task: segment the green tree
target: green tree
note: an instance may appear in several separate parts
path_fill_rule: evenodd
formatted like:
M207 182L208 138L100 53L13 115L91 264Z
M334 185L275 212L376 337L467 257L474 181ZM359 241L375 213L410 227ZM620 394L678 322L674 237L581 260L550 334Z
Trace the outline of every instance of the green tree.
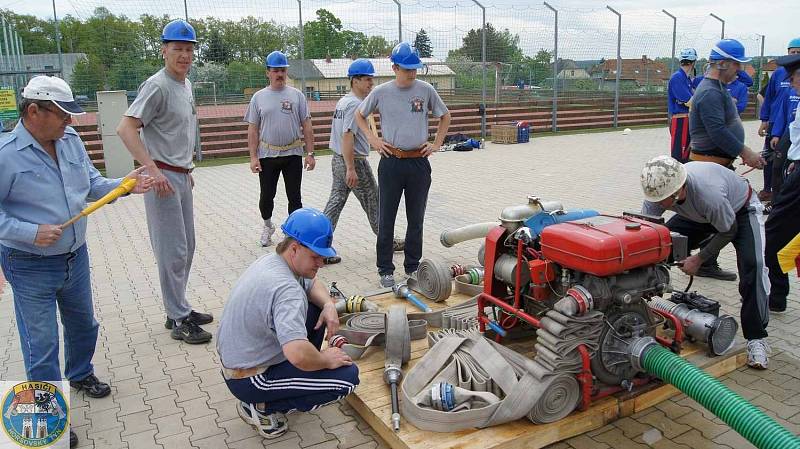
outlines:
M320 59L330 55L332 57L343 57L344 44L343 37L341 33L342 27L341 20L330 12L324 9L316 10L317 20L309 22L304 25L304 35L305 57L309 59Z
M424 29L420 29L415 38L414 47L419 51L420 57L427 58L432 57L432 46L431 41L427 33Z
M492 62L516 62L521 61L523 57L523 53L519 46L519 36L511 33L507 28L502 31L497 31L491 23L486 23L486 60ZM448 54L465 56L472 61L481 61L482 51L482 29L471 29L462 40L462 46L455 50L451 50Z
M368 40L367 36L360 32L356 32L348 30L344 30L341 34L342 40L342 51L335 54L331 54L332 57L345 57L349 58L356 57L363 55L367 46Z
M378 35L376 36L370 36L368 39L364 49L364 57L373 58L382 57L390 55L392 47L396 44L393 42L387 42L385 37Z
M98 90L104 90L105 78L105 71L98 57L90 54L87 58L80 61L75 65L70 81L71 88L76 95L86 95L93 98Z
M211 29L207 36L207 42L204 47L203 56L203 60L207 62L213 62L221 64L227 64L231 59L230 51L226 45L220 33L219 29L215 27Z
M56 53L55 29L52 21L43 20L31 15L21 15L9 10L0 10L0 14L16 31L22 42L23 50L25 54Z

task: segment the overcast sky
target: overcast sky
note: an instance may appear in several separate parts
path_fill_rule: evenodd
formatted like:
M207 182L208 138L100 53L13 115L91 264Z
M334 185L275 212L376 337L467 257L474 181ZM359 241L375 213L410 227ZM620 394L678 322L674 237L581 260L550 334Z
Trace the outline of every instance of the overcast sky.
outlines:
M704 55L719 36L721 23L708 15L714 13L724 19L726 37L737 37L745 44L747 52L756 56L760 53L760 34L765 34L765 55L785 55L787 41L800 35L800 3L796 0L732 0L724 3L699 0L616 0L607 4L623 14L622 57L652 56L668 56L671 52L672 20L660 11L665 8L678 18L677 48L696 47L700 56ZM616 16L605 8L606 3L574 0L551 0L550 4L559 9L559 56L580 59L611 58L616 54ZM469 29L481 27L480 10L469 0L400 0L403 10L403 39L409 41L420 28L425 28L431 38L435 56L444 57L449 49L460 46L462 37ZM540 48L551 50L553 46L553 14L538 2L523 2L519 0L478 0L487 7L487 20L500 28L508 28L520 37L520 45L528 55ZM379 34L391 39L398 38L396 7L391 0L303 0L304 21L313 20L315 11L320 8L330 9L347 27L370 35ZM250 15L293 25L297 23L296 0L188 0L189 16L202 17L211 16L227 19ZM55 0L59 16L70 14L86 18L96 6L104 5L116 14L124 14L132 18L144 13L183 16L183 0ZM47 18L52 18L52 0L0 0L0 8Z

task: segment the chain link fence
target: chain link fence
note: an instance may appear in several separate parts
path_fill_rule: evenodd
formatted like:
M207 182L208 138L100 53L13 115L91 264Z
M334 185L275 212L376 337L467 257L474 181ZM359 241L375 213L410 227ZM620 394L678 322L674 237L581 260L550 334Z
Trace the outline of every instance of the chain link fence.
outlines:
M663 102L669 77L677 67L676 55L683 47L696 47L701 58L696 67L700 75L709 49L723 33L724 20L712 15L682 17L665 10L627 12L600 5L582 9L553 7L549 4L502 5L470 0L69 0L67 10L55 11L58 20L21 16L8 11L0 12L9 30L15 29L17 38L0 36L0 83L18 91L32 74L61 72L85 107L92 111L99 90L125 90L132 99L140 83L162 67L160 32L165 23L176 18L186 18L199 33L196 60L190 76L202 117L241 116L251 94L267 84L263 62L266 54L277 49L290 55L290 83L307 94L313 111L332 110L336 100L349 91L346 68L355 57L372 57L378 71L377 83L393 77L387 55L399 40L416 43L426 63L418 77L434 85L449 105L480 105L481 111L496 104L545 104L543 111L596 99L613 108L615 126L621 116L620 105L642 97ZM728 29L724 36L741 39L749 55L762 56L762 35L739 35ZM757 81L751 89L758 89L764 57L746 68ZM50 57L37 68L26 62L34 53ZM552 114L552 129L557 129L556 114Z

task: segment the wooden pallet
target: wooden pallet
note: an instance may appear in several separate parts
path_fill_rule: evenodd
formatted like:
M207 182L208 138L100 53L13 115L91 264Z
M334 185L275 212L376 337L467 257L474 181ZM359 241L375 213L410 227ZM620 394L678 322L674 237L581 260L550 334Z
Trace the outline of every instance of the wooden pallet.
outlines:
M360 384L354 393L347 397L347 401L374 430L393 448L411 449L454 448L466 449L511 448L540 448L601 427L617 419L631 415L666 400L679 392L674 386L653 382L628 393L622 393L597 401L586 411L576 411L561 421L544 425L536 425L525 419L483 429L474 429L448 433L442 433L419 430L405 420L401 420L401 430L397 434L392 430L390 419L391 411L389 387L383 382L384 354L380 348L372 348L358 362L360 373ZM716 378L745 365L746 359L743 344L738 345L723 357L707 357L705 348L686 342L681 355L687 360ZM428 350L427 343L424 339L411 342L412 358L408 365L404 366L404 372L408 372ZM391 304L405 304L404 300L394 298L390 293L369 297L385 311ZM509 344L522 353L532 353L534 336ZM435 310L461 303L469 298L463 295L453 295L446 302L435 304L427 302ZM406 305L410 313L414 309L411 305Z

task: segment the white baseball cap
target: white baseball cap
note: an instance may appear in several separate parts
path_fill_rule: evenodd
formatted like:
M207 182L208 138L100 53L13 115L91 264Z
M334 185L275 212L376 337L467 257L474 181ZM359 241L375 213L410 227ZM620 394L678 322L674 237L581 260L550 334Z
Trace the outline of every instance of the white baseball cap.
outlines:
M63 79L53 76L47 76L41 75L32 78L22 92L22 97L26 99L37 100L50 100L63 111L71 115L81 115L85 113L79 105L75 101L70 87Z

